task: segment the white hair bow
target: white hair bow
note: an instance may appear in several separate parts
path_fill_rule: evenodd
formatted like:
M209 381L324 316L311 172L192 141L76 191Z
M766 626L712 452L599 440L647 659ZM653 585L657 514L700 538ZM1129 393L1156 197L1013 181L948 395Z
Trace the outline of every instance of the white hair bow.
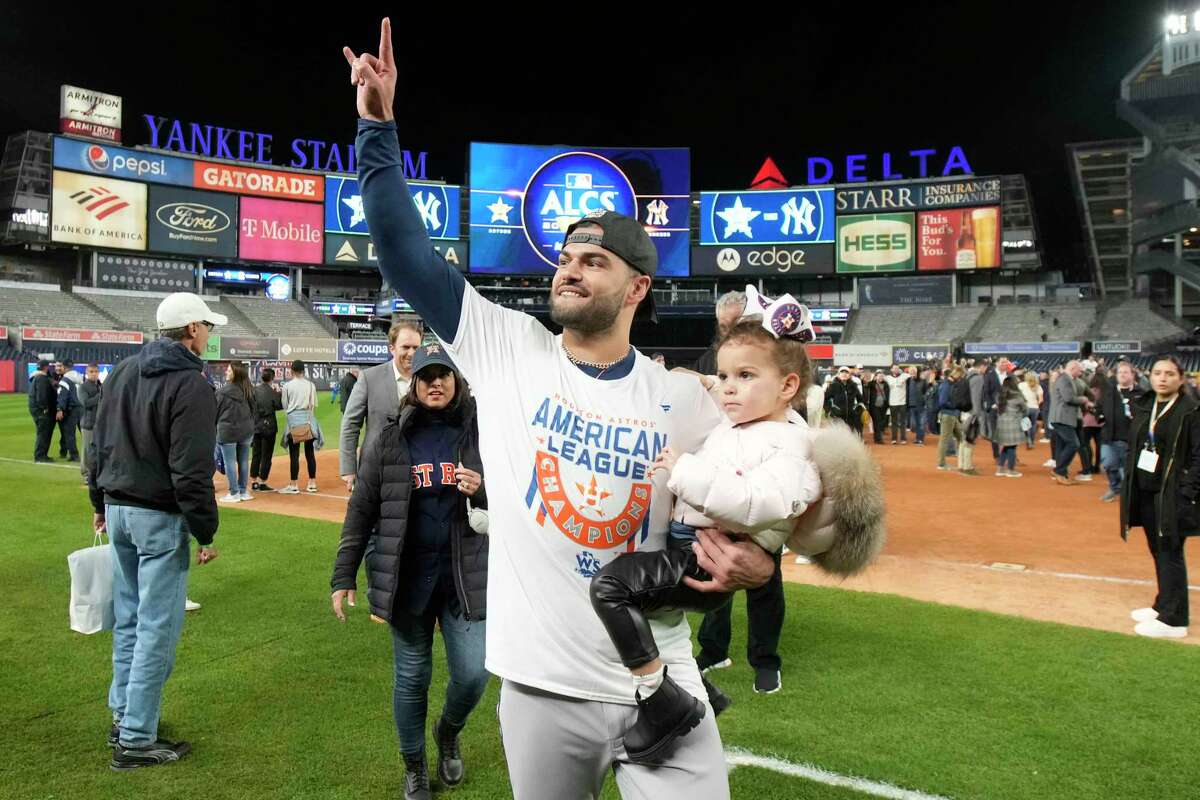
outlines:
M745 291L747 302L741 319L761 315L763 327L777 338L792 338L806 343L816 338L809 309L797 301L790 293L773 300L759 294L753 285L747 285Z

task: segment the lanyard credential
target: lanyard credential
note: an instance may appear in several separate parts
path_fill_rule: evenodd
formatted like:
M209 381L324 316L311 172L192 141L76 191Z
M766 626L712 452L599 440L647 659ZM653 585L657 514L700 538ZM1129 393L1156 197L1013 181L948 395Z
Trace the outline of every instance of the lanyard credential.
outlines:
M1146 449L1152 451L1156 451L1155 436L1155 430L1157 422L1161 417L1166 415L1178 399L1179 395L1176 395L1171 401L1165 405L1159 413L1159 407L1156 401L1154 405L1149 424Z

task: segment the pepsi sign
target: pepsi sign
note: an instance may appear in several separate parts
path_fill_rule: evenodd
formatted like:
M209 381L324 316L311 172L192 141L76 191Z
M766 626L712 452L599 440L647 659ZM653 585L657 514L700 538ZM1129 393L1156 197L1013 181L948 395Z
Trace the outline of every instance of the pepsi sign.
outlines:
M458 239L460 234L461 186L427 183L413 181L408 184L413 201L430 237L434 239ZM358 179L339 176L326 176L325 207L325 231L333 233L369 235Z
M835 242L835 190L831 187L818 189L726 192L702 192L700 196L700 244L705 245L773 245L831 243Z
M545 274L555 270L567 227L592 212L615 211L640 220L658 251L658 276L684 276L688 275L689 155L687 149L673 148L624 150L472 143L470 151L470 270L484 273Z
M55 136L53 150L53 163L56 168L136 180L144 182L177 185L191 187L193 183L193 161L109 145Z

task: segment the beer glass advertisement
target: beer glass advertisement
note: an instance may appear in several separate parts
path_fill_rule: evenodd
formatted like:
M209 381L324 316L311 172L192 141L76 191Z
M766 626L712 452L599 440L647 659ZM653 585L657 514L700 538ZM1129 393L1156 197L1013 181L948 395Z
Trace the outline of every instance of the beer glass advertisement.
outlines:
M687 276L689 265L689 151L685 148L610 148L600 149L479 143L471 143L469 156L470 210L469 264L471 272L523 274L550 274L556 269L565 229L591 212L615 211L639 220L658 250L658 277Z
M963 270L997 268L1001 263L1000 208L996 206L919 212L918 217L918 242L917 265L919 270Z

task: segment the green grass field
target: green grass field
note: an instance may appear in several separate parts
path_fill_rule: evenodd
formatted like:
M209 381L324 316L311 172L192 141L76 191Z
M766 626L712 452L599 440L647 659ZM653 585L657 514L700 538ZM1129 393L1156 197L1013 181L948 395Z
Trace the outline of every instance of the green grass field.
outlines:
M0 583L6 590L0 613L0 692L6 719L1 732L0 798L363 798L401 795L401 771L391 716L391 648L386 629L369 622L361 605L342 626L329 613L328 581L339 528L335 524L221 508L220 560L191 572L190 595L205 607L188 617L174 674L165 691L164 733L192 741L195 753L171 767L121 774L110 772L105 742L111 642L109 635L81 636L68 630L68 552L90 544L90 509L76 472L0 460ZM773 696L755 696L741 650L745 632L741 602L734 615L735 666L714 676L736 701L719 723L728 747L932 794L957 798L1185 798L1200 793L1200 766L1190 746L1200 702L1200 649L861 593L788 585L788 620L783 638L784 690ZM463 737L469 780L443 797L496 798L510 796L494 714L496 679ZM848 800L869 795L759 768L739 767L730 776L734 798ZM31 459L33 431L23 396L0 396L0 458ZM436 669L432 707L442 696L445 669ZM336 430L336 409L322 405L327 431Z

